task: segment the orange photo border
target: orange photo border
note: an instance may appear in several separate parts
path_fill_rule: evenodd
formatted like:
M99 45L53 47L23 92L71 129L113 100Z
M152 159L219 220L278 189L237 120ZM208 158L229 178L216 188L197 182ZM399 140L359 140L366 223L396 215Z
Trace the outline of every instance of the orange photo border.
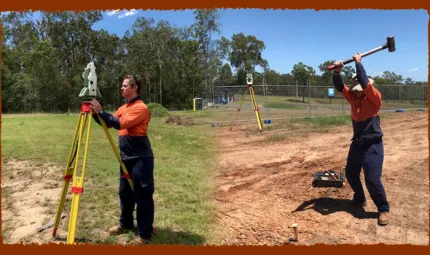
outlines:
M62 2L53 0L43 1L32 1L28 0L14 1L3 0L0 6L0 11L58 11L73 10L77 11L123 9L180 10L202 8L242 8L277 9L308 9L321 10L362 9L409 9L413 10L424 9L428 10L429 1L419 0L410 0L405 2L364 0L360 1L334 1L327 3L315 0L293 2L272 0L261 1L253 0L239 0L231 1L227 0L209 1L188 0L176 1L171 0L150 2L140 0L130 0L122 4L107 0L86 1L78 0ZM260 254L269 252L273 254L327 254L366 254L370 253L381 254L430 254L429 246L395 245L328 245L320 244L312 246L289 245L283 246L214 246L154 245L137 247L113 245L97 245L81 244L77 245L55 244L34 245L11 244L4 244L2 236L0 236L0 251L1 255L20 254L41 254L45 255L52 254L71 254L75 253L88 254L99 253L105 255L115 255L121 252L152 253L161 254L181 253L190 254L215 254L219 253L242 254Z

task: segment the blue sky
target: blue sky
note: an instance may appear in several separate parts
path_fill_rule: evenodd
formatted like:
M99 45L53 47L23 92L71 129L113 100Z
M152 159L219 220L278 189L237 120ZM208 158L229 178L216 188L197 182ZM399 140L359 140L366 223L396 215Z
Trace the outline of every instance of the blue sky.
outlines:
M327 60L344 60L350 58L355 53L368 51L385 43L388 36L394 35L396 44L396 51L391 53L385 50L364 58L362 62L369 76L381 75L386 70L401 74L404 78L409 77L416 81L428 81L428 26L429 18L427 10L330 10L323 11L301 10L220 9L218 22L222 33L214 38L224 36L230 39L233 34L242 32L246 35L253 35L264 42L266 47L262 55L269 63L271 69L281 73L290 73L295 63L302 62L318 70L318 65ZM194 21L193 10L179 11L163 11L121 10L115 13L103 12L104 19L93 26L94 29L105 29L122 37L125 31L130 29L137 17L152 17L157 22L163 19L175 26L181 27L191 25Z
M331 59L338 60L344 60L350 58L355 53L368 51L385 43L388 36L394 35L396 44L396 52L390 53L386 50L374 54L363 59L363 64L369 75L381 75L386 69L421 82L428 80L428 14L426 10L330 10L324 11L300 10L219 9L219 21L221 33L218 37L223 36L230 38L233 34L241 32L247 35L254 35L265 42L266 48L262 54L264 58L268 60L271 69L281 73L290 73L295 63L301 62L317 69L319 64ZM140 10L132 11L122 10L112 15L104 14L104 20L94 25L95 29L103 28L121 37L126 30L130 28L136 18L142 16L154 18L156 22L163 19L178 27L191 25L193 21L193 10L179 11L144 11Z

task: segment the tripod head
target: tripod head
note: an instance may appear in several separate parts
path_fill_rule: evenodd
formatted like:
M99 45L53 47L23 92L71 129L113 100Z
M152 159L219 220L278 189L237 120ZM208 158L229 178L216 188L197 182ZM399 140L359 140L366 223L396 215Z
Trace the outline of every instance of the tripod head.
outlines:
M82 74L82 78L84 87L81 91L79 95L79 97L84 99L85 100L90 100L94 98L98 98L102 97L100 92L98 88L97 87L97 78L95 70L94 62L90 62L84 70Z

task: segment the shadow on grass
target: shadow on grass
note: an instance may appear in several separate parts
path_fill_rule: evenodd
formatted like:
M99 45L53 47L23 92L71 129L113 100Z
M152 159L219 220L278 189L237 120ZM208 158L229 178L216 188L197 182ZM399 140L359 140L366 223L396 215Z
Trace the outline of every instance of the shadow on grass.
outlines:
M298 103L302 103L303 105L303 102L304 104L303 99L288 99L285 101L289 102Z
M181 231L176 231L169 228L161 228L157 227L156 233L153 236L151 241L148 245L185 245L189 246L200 245L204 244L205 240L204 237L193 233ZM137 234L137 226L132 231ZM129 242L133 241L131 239Z
M168 228L157 228L157 231L153 238L151 244L175 244L192 246L193 245L201 245L205 242L205 238L202 236L193 233L180 231L175 231Z
M366 212L365 209L356 205L350 200L346 199L324 198L318 198L316 199L312 199L304 202L291 213L312 209L319 213L323 215L329 215L333 213L342 211L350 214L354 217L360 219L371 219L378 218L378 212Z
M151 242L146 245L185 245L190 246L199 245L203 245L206 239L202 236L188 232L179 231L175 231L168 228L157 228L156 232L151 241ZM137 229L136 227L131 230L119 235L112 236L113 238L125 235L125 241L120 243L116 243L115 239L105 240L102 242L95 242L91 240L87 239L79 238L75 238L75 243L96 245L103 244L115 244L130 245L137 233ZM53 240L66 243L67 237L62 236L58 236Z
M317 100L313 100L317 103L324 104L328 104L329 106L330 102L328 98L328 101Z

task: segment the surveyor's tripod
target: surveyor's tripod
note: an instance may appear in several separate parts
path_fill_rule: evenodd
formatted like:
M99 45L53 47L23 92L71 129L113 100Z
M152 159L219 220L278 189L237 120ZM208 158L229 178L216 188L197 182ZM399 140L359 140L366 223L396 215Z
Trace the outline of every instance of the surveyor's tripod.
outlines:
M68 188L70 181L73 181L71 190L73 194L72 197L71 212L69 216L69 223L67 239L67 244L74 244L77 221L78 209L80 196L83 192L84 180L90 135L91 130L92 114L91 103L87 101L84 101L81 106L79 119L75 131L73 141L64 175L64 181L59 205L56 214L53 232L53 237L55 237L61 219L61 215L64 208ZM115 145L104 121L103 121L98 114L97 117L105 132L120 163L124 176L128 178L128 182L133 190L133 184L127 171L125 166L121 160L118 148ZM78 169L79 167L78 162L84 131L87 125L88 126L84 152L83 164L81 173L78 176Z
M257 104L253 88L251 84L248 84L248 90L249 90L253 106L254 111L256 115L257 120L260 131L261 133L263 128L260 115L259 113L259 109ZM243 104L244 98L244 96L246 92L246 89L242 95L242 100L240 106L237 111L236 116L234 120L230 129L231 132L236 121Z

